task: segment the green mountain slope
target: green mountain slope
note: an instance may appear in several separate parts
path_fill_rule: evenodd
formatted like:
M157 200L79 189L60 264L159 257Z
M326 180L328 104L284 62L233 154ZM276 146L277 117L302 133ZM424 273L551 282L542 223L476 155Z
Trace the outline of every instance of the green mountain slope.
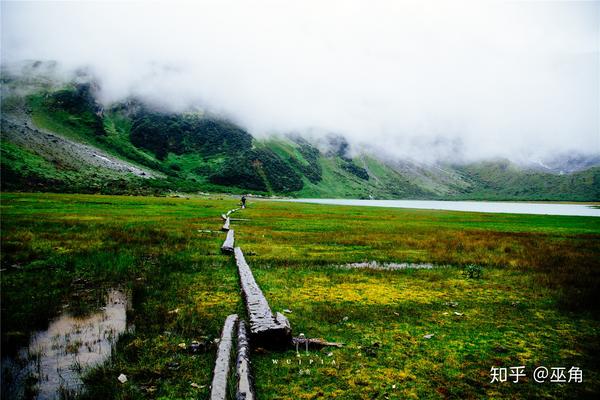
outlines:
M3 190L24 190L117 193L160 193L168 190L183 191L209 191L283 195L303 197L384 198L565 200L600 201L600 166L574 173L561 175L525 169L503 160L464 165L421 165L413 162L384 160L368 153L349 159L346 150L348 145L343 138L332 138L331 149L324 152L300 137L275 137L258 140L232 122L202 112L174 114L158 110L133 99L104 109L94 98L94 85L88 83L67 85L59 88L45 86L25 96L15 91L3 91L2 106L2 150L1 169ZM4 83L16 85L9 77L3 77Z
M600 199L600 167L596 166L583 171L570 174L550 174L524 169L506 160L491 162L485 162L463 166L455 166L456 170L460 172L468 179L473 182L474 189L456 197L476 199L518 199L541 200L553 199L560 200L596 201Z

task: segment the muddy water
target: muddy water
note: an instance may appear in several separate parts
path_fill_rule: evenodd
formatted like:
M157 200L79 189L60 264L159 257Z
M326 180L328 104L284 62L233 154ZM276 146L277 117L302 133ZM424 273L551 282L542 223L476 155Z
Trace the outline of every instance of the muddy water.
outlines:
M73 317L67 313L63 314L50 323L48 329L33 335L29 347L20 353L20 358L27 361L23 370L17 373L21 380L26 380L28 375L36 378L37 382L36 390L38 399L51 399L60 398L62 394L75 394L80 392L82 388L81 376L87 369L103 362L110 356L112 349L120 334L124 333L127 329L126 314L128 303L127 295L119 290L112 289L108 292L105 306L94 314L81 318ZM20 382L17 387L21 386L25 382ZM14 393L18 398L20 393Z

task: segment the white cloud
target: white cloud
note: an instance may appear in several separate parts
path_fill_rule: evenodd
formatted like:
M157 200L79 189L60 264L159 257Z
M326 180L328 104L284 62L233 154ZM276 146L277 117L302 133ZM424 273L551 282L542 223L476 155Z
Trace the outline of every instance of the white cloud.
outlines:
M277 131L335 132L347 136L353 145L380 145L395 155L426 159L443 157L459 149L466 159L496 156L539 156L558 151L600 152L600 2L510 2L282 1L224 1L194 2L2 2L2 59L9 62L24 59L53 59L70 69L87 64L101 80L103 101L112 102L134 93L180 110L195 103L229 115L258 136Z

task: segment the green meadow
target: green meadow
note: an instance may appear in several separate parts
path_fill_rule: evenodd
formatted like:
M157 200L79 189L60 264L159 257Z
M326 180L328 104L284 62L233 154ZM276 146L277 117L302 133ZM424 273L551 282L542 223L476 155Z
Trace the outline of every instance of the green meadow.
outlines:
M294 333L344 343L343 348L275 352L255 348L251 357L256 390L259 399L365 399L596 398L600 392L600 320L598 294L600 287L600 218L473 213L303 204L250 199L249 207L232 216L248 220L231 222L237 241L274 311L286 310ZM98 309L108 288L120 288L130 293L132 306L127 321L135 328L121 336L110 359L101 366L85 372L83 398L143 399L187 399L208 397L218 338L226 315L244 312L234 259L219 252L225 236L220 230L220 214L237 206L238 198L224 196L184 198L2 193L1 198L2 233L1 246L2 353L7 356L26 346L32 333L46 328L49 320L65 310L79 316ZM535 383L532 371L537 367L581 367L583 383ZM342 269L340 264L370 262L432 263L435 268L398 270ZM490 368L524 366L526 375L517 382L491 383ZM202 350L192 355L178 345L199 340ZM482 269L481 277L470 277L464 272L470 264ZM122 372L129 380L123 385L116 379ZM35 382L30 382L29 395L35 394Z

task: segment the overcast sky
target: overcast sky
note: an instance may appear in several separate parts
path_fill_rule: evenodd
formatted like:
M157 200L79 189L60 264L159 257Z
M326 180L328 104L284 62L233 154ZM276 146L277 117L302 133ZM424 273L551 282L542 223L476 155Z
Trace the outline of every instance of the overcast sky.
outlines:
M217 1L195 2L2 2L2 61L8 63L26 59L56 60L67 69L88 65L102 83L101 101L109 103L134 94L179 110L194 104L228 115L258 137L273 132L309 132L316 136L333 132L347 136L353 145L379 145L394 155L426 160L457 154L469 160L485 157L535 158L559 151L600 152L600 1L579 2L346 1Z

